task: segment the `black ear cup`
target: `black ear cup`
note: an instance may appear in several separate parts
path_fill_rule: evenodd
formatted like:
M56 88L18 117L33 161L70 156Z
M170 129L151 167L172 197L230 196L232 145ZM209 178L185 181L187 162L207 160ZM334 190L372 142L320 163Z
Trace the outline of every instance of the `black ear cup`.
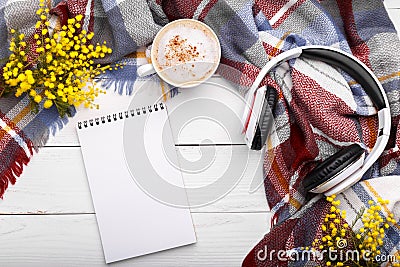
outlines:
M275 108L277 100L277 91L272 87L268 86L265 94L265 98L256 130L253 140L251 148L253 150L261 150L265 143L271 129L273 121L272 110Z
M364 153L364 149L360 145L356 144L353 144L344 148L334 154L325 160L321 163L315 168L305 177L303 181L303 185L306 191L309 191L325 182L329 180L339 173L358 159Z

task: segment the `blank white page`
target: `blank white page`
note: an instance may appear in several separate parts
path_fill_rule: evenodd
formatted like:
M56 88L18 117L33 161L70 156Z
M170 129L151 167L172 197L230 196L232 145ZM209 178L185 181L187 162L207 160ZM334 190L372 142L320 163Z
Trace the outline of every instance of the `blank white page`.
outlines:
M144 114L131 116L119 118L119 113L115 114L116 120L111 115L111 122L98 120L99 126L94 119L92 127L87 121L87 128L82 122L81 129L77 129L80 142L103 248L105 259L107 263L151 253L197 242L185 191L181 172L172 162L178 163L166 109L159 110ZM153 183L149 186L155 186L155 191L149 190L147 180ZM178 193L170 192L170 188L175 188ZM171 198L171 194L177 194Z

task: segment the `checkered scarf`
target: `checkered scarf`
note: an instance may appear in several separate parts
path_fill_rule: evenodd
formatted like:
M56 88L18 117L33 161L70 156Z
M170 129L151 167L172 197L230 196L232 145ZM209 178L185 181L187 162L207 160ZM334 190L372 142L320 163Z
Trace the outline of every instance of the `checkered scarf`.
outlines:
M112 62L149 44L161 26L172 20L180 18L192 18L200 20L212 27L219 37L222 49L222 63L233 67L243 73L243 79L235 76L235 81L253 80L261 68L272 57L293 47L314 44L337 47L356 56L374 71L379 78L388 96L392 114L392 132L387 148L376 164L365 174L364 179L399 174L399 144L398 127L400 111L399 104L399 88L400 59L398 51L399 43L398 37L381 1L363 0L344 1L290 0L267 1L207 0L194 0L190 1L176 0L165 1L161 0L94 0L94 9L78 9L92 19L96 41L106 41L113 49L113 54L101 62ZM308 201L308 196L301 185L302 179L318 163L344 146L356 142L370 149L376 140L377 117L375 109L363 90L347 74L320 62L299 58L280 65L265 80L279 92L279 100L274 112L276 127L268 144L268 151L274 151L274 161L265 160L265 186L268 203L274 213L274 226L259 244L274 242L281 248L292 248L302 241L311 240L316 233L326 202L322 199ZM1 119L0 150L0 191L8 181L15 182L14 176L20 174L23 165L29 160L31 147L45 142L52 126L63 124L48 111L35 114L28 112L22 113L24 100L0 100ZM21 13L32 13L38 1L10 1L0 0L0 42L6 45L7 27L22 28L28 32L31 21L23 21ZM135 58L129 58L129 67L110 76L120 90L137 78L132 76L140 62ZM244 265L276 266L283 263L271 262L256 262L254 249L246 258ZM81 6L84 1L62 1L64 14L71 15L72 6ZM391 241L393 250L399 243L397 227L394 231L396 238ZM389 187L393 189L393 180L378 178ZM374 198L370 190L358 199ZM8 53L0 46L0 58ZM358 209L364 201L357 201L354 210ZM360 183L351 190L364 185ZM142 51L135 56L144 56ZM228 79L230 74L223 73ZM280 236L279 242L274 241Z

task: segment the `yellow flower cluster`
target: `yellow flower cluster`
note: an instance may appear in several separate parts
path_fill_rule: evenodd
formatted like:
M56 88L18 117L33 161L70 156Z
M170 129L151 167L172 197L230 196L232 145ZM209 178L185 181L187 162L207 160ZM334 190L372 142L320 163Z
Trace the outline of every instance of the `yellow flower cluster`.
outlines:
M104 92L97 87L94 78L112 67L108 65L104 66L94 64L95 59L103 58L108 54L112 53L111 49L106 46L106 42L97 45L89 44L95 33L89 33L82 29L82 14L71 19L59 30L51 35L49 27L49 9L45 7L44 0L40 0L40 7L36 13L40 19L35 25L34 45L28 45L23 34L18 34L16 30L11 30L12 38L10 44L11 54L7 63L3 69L3 76L6 87L18 97L25 93L30 97L33 103L42 104L45 109L56 105L61 117L69 113L70 107L83 105L90 108L99 108L94 103L95 97ZM27 55L33 55L33 59ZM116 67L123 67L118 65Z
M385 221L381 215L382 209L382 205L386 205L389 204L389 201L378 198L378 203L376 203L372 200L367 201L369 206L366 210L362 215L361 220L363 227L359 229L356 233L356 237L358 246L362 255L368 254L368 258L374 259L381 254L380 248L384 245L383 239L385 235L385 230L391 226L388 224L396 223L393 213L389 213ZM393 263L393 266L399 266L399 264Z
M387 205L390 201L378 198L378 204L371 200L368 202L369 208L360 210L351 226L343 222L346 217L346 211L338 208L340 204L340 200L336 200L336 196L332 195L325 199L331 204L329 213L327 213L321 226L322 234L321 238L316 238L312 244L311 250L327 251L332 250L339 251L347 247L347 240L351 241L351 245L359 251L360 261L353 261L353 259L343 262L337 261L333 262L326 260L326 266L380 266L381 263L374 260L382 253L380 249L384 243L383 239L385 235L385 229L389 228L391 224L396 223L393 213L388 213L386 220L381 216L382 212L382 206ZM352 229L360 219L363 227L354 233ZM391 263L391 266L400 266L400 257L396 256L397 262ZM344 247L342 242L345 242Z
M346 217L346 210L341 210L337 207L340 205L340 200L336 200L336 195L331 196L327 197L327 201L331 203L330 210L324 217L324 222L321 226L322 232L322 237L316 238L312 244L312 247L316 250L323 250L327 251L333 249L337 250L345 247L338 247L337 244L348 235L349 225L343 222ZM339 261L334 263L328 260L326 263L327 266L344 266L345 263Z

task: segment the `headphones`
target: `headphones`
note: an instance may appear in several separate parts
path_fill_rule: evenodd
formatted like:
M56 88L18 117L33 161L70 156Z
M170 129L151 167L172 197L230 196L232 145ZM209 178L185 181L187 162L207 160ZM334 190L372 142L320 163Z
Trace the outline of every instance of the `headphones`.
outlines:
M303 185L306 191L314 193L323 193L327 196L340 193L341 192L358 182L367 171L379 157L384 150L389 139L391 124L391 118L389 104L386 94L381 84L378 79L368 67L354 56L336 48L312 45L310 46L298 47L282 53L272 59L263 67L246 95L246 105L242 121L244 128L246 142L249 147L254 150L260 150L263 146L271 128L272 124L272 115L269 109L273 109L277 101L277 93L272 87L266 86L258 88L261 82L268 73L279 64L288 60L300 57L311 59L318 60L342 69L355 79L362 87L371 100L378 111L378 118L379 122L378 131L378 138L372 150L367 154L365 150L358 144L353 144L340 150L316 166L303 180Z

